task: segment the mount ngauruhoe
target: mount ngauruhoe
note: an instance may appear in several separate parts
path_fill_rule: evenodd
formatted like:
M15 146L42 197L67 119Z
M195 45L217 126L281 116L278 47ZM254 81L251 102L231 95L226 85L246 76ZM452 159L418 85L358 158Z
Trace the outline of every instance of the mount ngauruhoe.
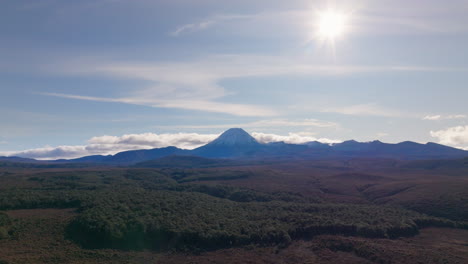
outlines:
M107 156L98 155L69 160L58 160L54 162L81 163L93 163L117 165L129 165L172 156L190 156L203 158L239 160L254 159L272 159L276 158L287 159L326 159L367 158L383 158L403 160L455 159L468 157L468 151L433 143L421 144L413 142L403 142L396 144L383 143L379 141L365 142L359 142L352 140L336 144L326 144L318 142L310 142L303 144L289 144L282 142L263 144L258 141L241 128L233 128L226 131L215 140L201 147L191 150L186 150L173 147L169 147L146 150L139 150L127 151ZM13 158L0 157L1 161Z

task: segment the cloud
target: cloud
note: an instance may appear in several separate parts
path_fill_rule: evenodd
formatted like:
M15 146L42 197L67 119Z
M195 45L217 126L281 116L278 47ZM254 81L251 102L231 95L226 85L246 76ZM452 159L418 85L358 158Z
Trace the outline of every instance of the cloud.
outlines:
M270 26L272 22L282 21L282 25L286 28L294 21L303 20L308 15L306 12L298 10L294 10L292 11L267 11L247 14L231 13L221 13L213 15L199 21L178 26L175 30L170 33L171 36L175 37L208 29L216 25L222 25L226 27L230 27L237 30L235 32L242 32L244 35L253 28L258 29ZM262 32L266 32L263 29ZM258 31L254 30L258 33Z
M463 119L468 117L465 115L450 115L445 117L447 118L445 119Z
M455 0L450 2L450 4L443 4L439 1L435 0L424 1L424 8L421 8L421 3L418 1L408 2L391 0L393 1L368 1L366 9L358 22L361 26L373 29L371 33L390 34L401 33L405 34L418 33L455 33L466 32L468 29L465 15L468 10L467 0Z
M41 148L27 150L14 152L6 152L0 153L0 155L11 156L18 156L27 158L44 159L68 159L91 155L109 155L128 150L162 148L161 147L173 146L185 149L192 149L205 144L215 139L218 135L216 134L178 133L174 134L164 134L144 133L142 134L131 134L120 136L104 136L94 137L88 140L87 145L65 146L60 146L54 147L48 146Z
M185 24L177 27L177 28L169 34L174 37L178 37L182 35L196 32L205 30L215 25L225 22L233 20L237 20L254 19L263 16L263 14L255 14L251 15L239 14L218 14L209 17L203 20L197 22Z
M389 136L389 134L384 132L380 132L376 134L377 138L383 138Z
M424 117L423 116L423 120L428 120L432 121L445 120L462 119L467 118L467 117L468 116L459 114L457 115L445 115L447 116L441 115L428 115Z
M426 1L423 8L418 4L403 3L399 1L371 1L361 0L359 1L341 1L337 7L340 11L351 14L350 22L353 33L378 35L409 34L421 33L430 34L459 33L468 31L467 20L465 15L468 10L466 0L454 0L449 4L441 5L440 1ZM243 35L244 36L252 32L271 33L277 35L277 31L268 30L272 24L281 27L280 31L304 36L310 33L312 29L310 25L317 10L328 9L331 1L323 0L315 1L313 7L302 2L298 5L292 4L286 11L270 10L264 10L260 12L246 14L234 13L219 13L195 22L179 26L169 34L175 36L202 31L210 28L215 25L223 26Z
M439 120L443 117L440 115L430 115L423 117L423 120Z
M362 73L387 72L402 72L413 71L424 72L457 70L462 71L468 71L468 69L453 69L407 66L372 66L321 64L308 57L298 56L266 56L240 55L213 55L187 61L175 62L148 62L144 63L106 60L101 58L97 60L91 59L71 60L61 63L51 63L48 68L42 66L42 69L51 74L98 76L116 79L127 79L145 82L141 87L129 87L119 96L106 96L100 97L75 94L55 93L42 93L46 95L79 100L88 100L104 102L113 102L149 106L149 107L182 109L221 113L238 116L278 116L279 112L271 107L238 103L229 103L221 100L237 93L234 88L228 90L220 84L223 80L241 78L279 76L301 77L322 76L344 76ZM350 108L324 110L331 112L335 111L348 112L377 113L387 115L394 115L395 111L379 110L375 104L351 106Z
M284 119L273 119L269 120L261 120L253 122L244 123L228 124L200 125L180 125L182 126L172 125L169 127L174 128L174 127L179 128L202 129L215 128L230 128L234 127L253 128L267 128L290 127L307 127L330 128L337 128L340 126L338 123L327 121L325 121L314 119L288 120ZM155 126L158 127L168 127L166 126Z
M313 141L318 141L320 142L329 144L334 143L339 143L343 141L339 140L336 140L324 138L317 138L313 136L309 133L290 133L286 136L283 136L274 134L270 134L254 132L252 136L262 143L281 142L283 142L291 144L301 144Z
M373 103L365 104L354 105L342 107L335 107L325 108L319 111L326 113L337 113L345 115L362 116L371 116L394 117L401 117L408 116L408 114L398 110L382 107L377 104Z
M468 126L458 126L456 127L451 127L444 130L434 131L430 131L431 136L438 139L439 143L446 145L448 145L461 148L468 148Z
M189 110L193 110L228 114L236 116L251 116L255 117L262 116L272 116L277 114L274 110L264 107L251 105L228 103L223 103L210 101L196 100L166 100L142 98L134 97L136 98L109 98L86 96L73 95L57 93L41 93L44 95L72 99L102 102L124 103L127 104L142 105L151 107L166 108L175 108Z
M338 124L333 122L317 120L318 119L308 119L292 121L283 119L276 119L274 120L263 120L246 124L247 126L245 127L318 127L323 128L338 127Z
M88 142L93 145L107 145L128 146L132 149L134 145L144 148L157 148L169 146L174 146L185 149L192 149L205 144L215 139L219 135L215 134L207 134L187 133L165 134L144 133L142 134L134 134L124 135L120 137L114 136L104 136L91 138Z
M17 156L27 158L32 158L41 160L70 159L92 155L111 155L119 152L131 150L160 148L169 146L173 146L184 149L193 149L206 144L217 138L219 134L178 133L170 134L141 133L143 134L129 134L121 136L99 136L89 139L86 145L64 146L59 146L55 147L49 146L21 151L12 151L0 152L0 156ZM305 132L301 133L290 133L286 136L253 132L252 136L256 138L259 142L266 143L283 141L287 143L299 144L312 141L319 141L325 143L336 143L342 141L314 137L313 134Z
M47 147L26 150L22 151L14 151L0 152L0 156L15 156L27 158L40 159L51 159L68 158L72 158L84 156L92 153L85 148L88 146L56 146L58 147L45 146Z
M207 28L216 23L214 22L216 21L210 20L206 21L201 21L203 22L189 24L183 25L179 27L174 31L170 33L170 35L176 37L186 33L190 33L206 29Z

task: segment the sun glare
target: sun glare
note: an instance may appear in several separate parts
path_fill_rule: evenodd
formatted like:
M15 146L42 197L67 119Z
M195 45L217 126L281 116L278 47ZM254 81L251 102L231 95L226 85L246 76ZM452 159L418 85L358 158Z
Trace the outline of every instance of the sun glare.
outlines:
M347 15L341 12L333 10L322 11L317 13L316 29L316 33L319 38L323 40L334 41L338 38L342 36L346 33L348 25L348 20Z

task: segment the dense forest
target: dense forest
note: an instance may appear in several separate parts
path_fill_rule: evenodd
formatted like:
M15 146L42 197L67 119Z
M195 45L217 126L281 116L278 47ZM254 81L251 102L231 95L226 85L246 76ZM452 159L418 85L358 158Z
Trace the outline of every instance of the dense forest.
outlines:
M394 206L370 204L355 204L333 203L319 198L288 191L264 191L230 185L230 181L255 177L255 171L232 169L166 169L88 169L44 172L40 170L26 173L15 170L3 174L4 184L0 193L0 210L47 208L74 208L78 214L67 226L65 236L85 248L111 248L128 250L183 251L195 252L247 245L274 245L285 247L294 240L307 239L324 234L354 236L374 238L393 238L417 235L421 227L436 226L443 227L466 228L466 222L432 216ZM15 230L14 225L5 214L0 213L0 238L5 238Z
M8 227L11 225L11 221L8 216L4 213L0 212L0 239L4 239L9 237L9 231Z

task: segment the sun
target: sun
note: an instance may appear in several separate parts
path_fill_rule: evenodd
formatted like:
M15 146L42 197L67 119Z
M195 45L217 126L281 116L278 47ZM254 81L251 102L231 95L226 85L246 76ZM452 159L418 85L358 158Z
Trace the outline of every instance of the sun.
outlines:
M322 37L328 39L335 39L341 36L345 33L347 25L347 20L346 16L342 13L335 11L325 11L319 13L318 26L318 34Z
M314 36L323 42L335 43L336 40L344 36L348 32L349 28L349 16L345 13L337 10L329 9L328 10L316 11L315 18L313 23L314 31Z

